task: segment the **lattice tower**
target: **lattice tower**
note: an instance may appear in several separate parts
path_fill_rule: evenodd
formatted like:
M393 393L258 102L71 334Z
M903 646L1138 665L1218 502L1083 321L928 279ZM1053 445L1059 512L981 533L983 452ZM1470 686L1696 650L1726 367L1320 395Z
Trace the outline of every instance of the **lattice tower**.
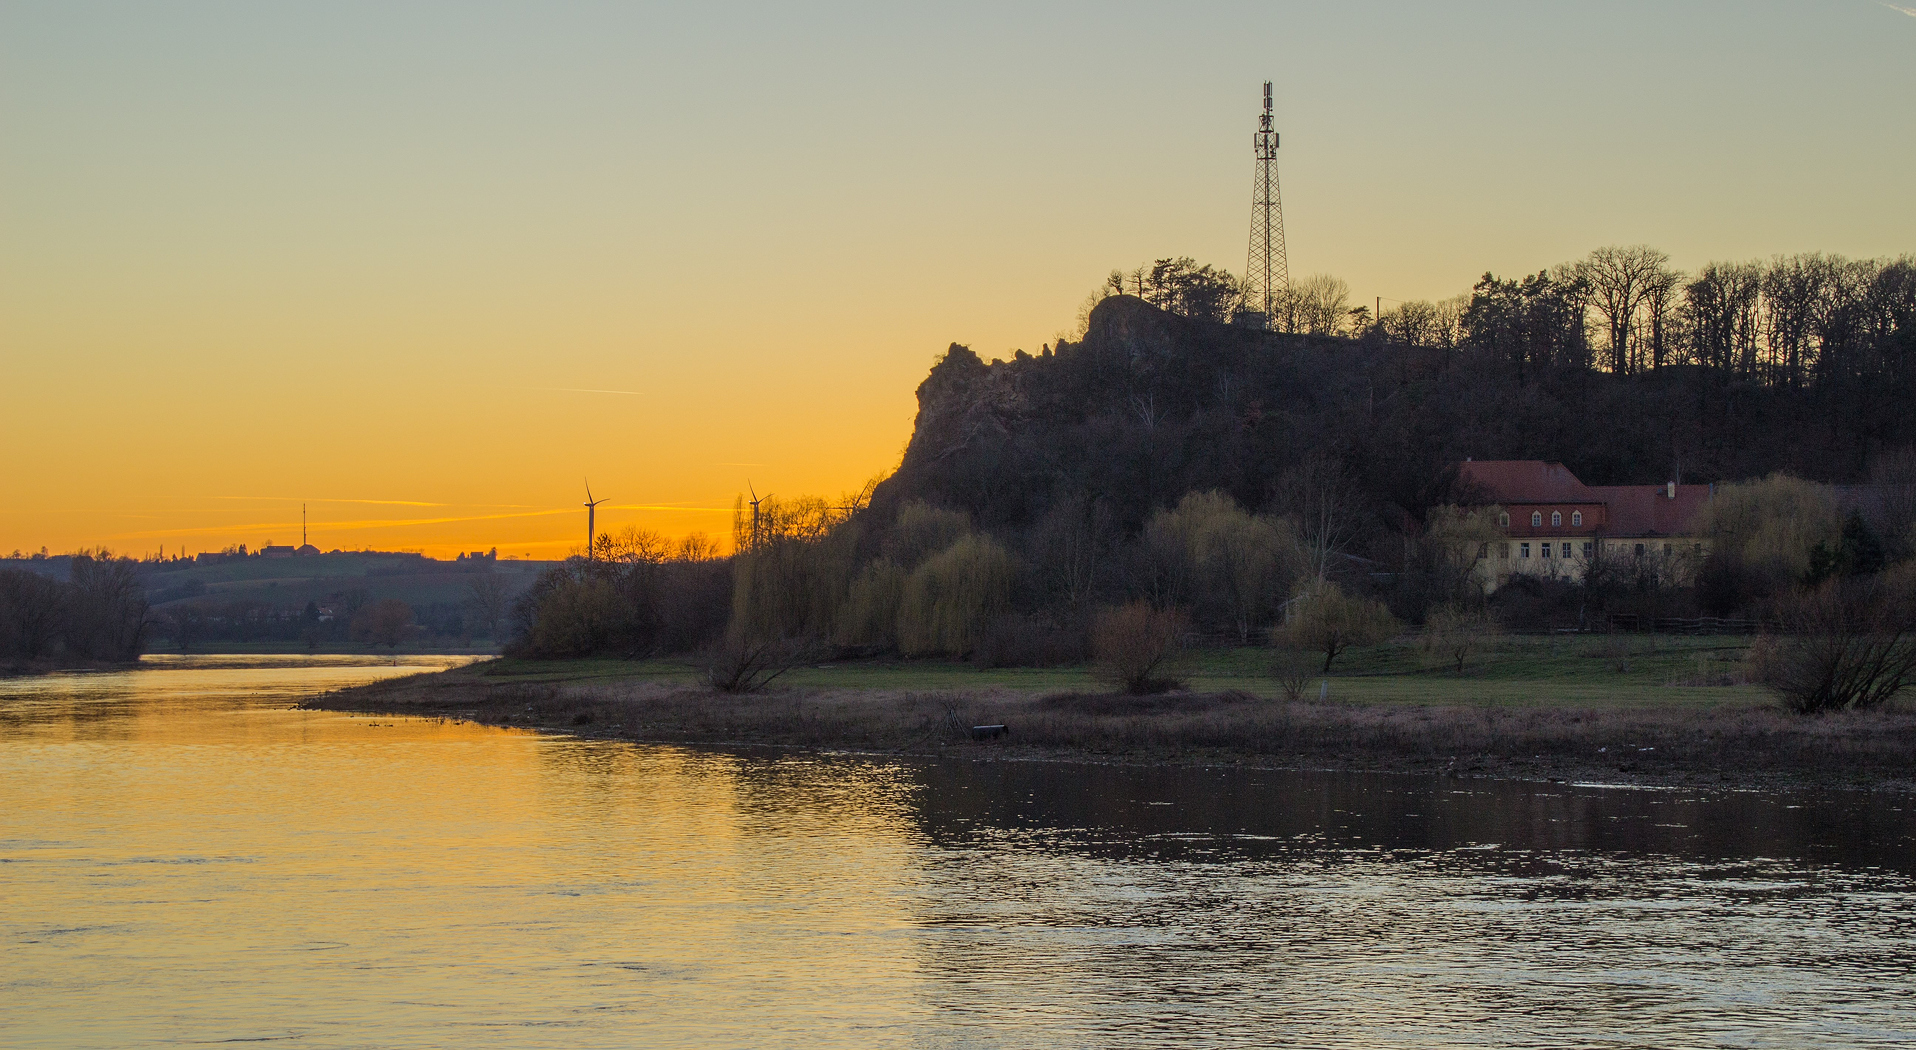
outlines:
M1253 213L1246 273L1249 284L1249 300L1264 314L1268 328L1290 288L1277 165L1279 135L1274 129L1272 83L1264 82L1263 108L1254 140L1255 168Z

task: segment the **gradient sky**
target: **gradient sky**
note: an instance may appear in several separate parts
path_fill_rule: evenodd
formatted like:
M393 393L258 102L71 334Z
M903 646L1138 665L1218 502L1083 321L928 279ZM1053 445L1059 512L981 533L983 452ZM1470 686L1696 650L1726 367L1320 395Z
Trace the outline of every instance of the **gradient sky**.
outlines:
M1243 268L1260 81L1276 81L1291 271L1344 276L1358 301L1452 296L1485 271L1530 272L1607 244L1651 242L1682 266L1814 249L1869 257L1916 251L1916 9L1862 0L1784 2L690 5L607 3L0 3L0 552L104 545L131 553L296 541L302 500L318 546L555 556L581 543L583 478L605 497L600 524L725 534L737 491L837 494L897 465L926 367L954 340L992 357L1055 340L1108 270L1173 254Z

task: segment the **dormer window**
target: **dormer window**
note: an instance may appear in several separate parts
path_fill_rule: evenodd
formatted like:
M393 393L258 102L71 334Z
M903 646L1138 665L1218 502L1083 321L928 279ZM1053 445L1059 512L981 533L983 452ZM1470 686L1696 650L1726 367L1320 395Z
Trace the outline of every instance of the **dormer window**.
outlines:
M1532 527L1541 527L1542 523L1542 517L1541 512L1533 512L1531 522Z
M1499 526L1507 529L1510 525L1510 515L1506 512L1499 514Z
M1560 512L1555 512L1553 511L1551 515L1551 525L1554 527L1560 527L1562 524L1562 516Z
M1580 527L1583 524L1581 511L1573 511L1572 516L1572 526Z

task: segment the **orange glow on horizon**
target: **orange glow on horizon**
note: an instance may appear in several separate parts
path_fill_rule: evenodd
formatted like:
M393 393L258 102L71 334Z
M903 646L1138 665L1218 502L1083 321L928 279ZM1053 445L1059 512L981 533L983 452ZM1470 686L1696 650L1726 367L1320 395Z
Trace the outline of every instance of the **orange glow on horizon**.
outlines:
M1808 250L1870 258L1916 251L1916 199L1903 186L1916 146L1916 21L1875 5L1717 9L1708 3L1677 9L1289 5L1116 11L1092 21L1069 9L686 9L669 16L634 6L336 7L5 6L0 15L0 554L104 546L129 554L297 543L303 501L316 547L559 556L583 544L585 479L604 497L599 528L704 533L727 546L736 493L837 496L897 467L928 365L954 341L989 359L1055 342L1110 270L1182 255L1235 270L1244 262L1260 84L1274 79L1290 272L1344 277L1355 305L1462 294L1485 272L1528 274L1608 244L1654 243L1683 268Z

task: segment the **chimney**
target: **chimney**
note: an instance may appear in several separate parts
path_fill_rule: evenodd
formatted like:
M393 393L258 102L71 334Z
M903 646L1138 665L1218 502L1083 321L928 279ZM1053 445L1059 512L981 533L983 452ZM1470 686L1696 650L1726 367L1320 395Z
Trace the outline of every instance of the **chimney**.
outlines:
M1668 481L1666 489L1667 498L1674 500L1676 493L1676 481Z

